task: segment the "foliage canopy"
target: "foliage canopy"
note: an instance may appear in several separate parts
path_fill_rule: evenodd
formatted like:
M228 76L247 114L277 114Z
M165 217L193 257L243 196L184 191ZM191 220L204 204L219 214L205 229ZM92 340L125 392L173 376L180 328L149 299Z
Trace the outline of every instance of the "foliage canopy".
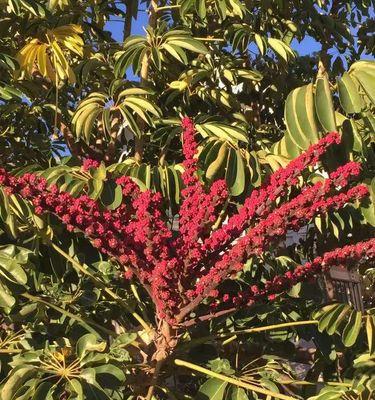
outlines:
M75 198L86 194L102 208L116 213L125 197L117 178L129 175L144 194L147 189L161 193L162 212L172 230L177 228L184 197L183 164L181 117L193 117L199 141L199 180L208 188L222 179L229 193L217 216L202 234L208 236L242 208L246 198L267 183L270 176L332 131L340 132L341 144L327 150L318 169L308 168L277 202L294 200L302 187L312 187L349 161L361 162L360 179L370 196L311 217L296 241L290 236L259 254L251 255L229 283L229 291L238 292L252 285L261 285L332 249L368 239L374 232L375 170L374 137L375 118L374 1L272 0L152 0L148 1L48 0L0 0L0 166L18 178L32 171ZM375 311L373 301L375 276L372 262L347 265L363 275L365 313L326 298L323 279L299 282L277 299L194 325L178 332L180 336L172 356L153 377L154 331L161 333L149 293L136 279L124 280L124 266L116 258L98 251L81 231L68 231L56 216L36 213L34 206L25 196L11 195L0 186L0 302L1 314L0 363L1 399L131 399L146 395L149 386L154 387L154 399L261 399L266 398L371 399L374 392ZM319 52L301 57L295 49L297 41L302 43L309 38L321 46ZM149 22L143 35L131 35L132 25L146 9ZM114 41L107 21L116 20L123 28L123 42ZM313 341L314 354L301 350L296 344L298 340ZM296 374L293 362L309 366L306 375ZM208 302L203 297L200 310L208 309ZM322 390L317 383L319 376L326 383Z

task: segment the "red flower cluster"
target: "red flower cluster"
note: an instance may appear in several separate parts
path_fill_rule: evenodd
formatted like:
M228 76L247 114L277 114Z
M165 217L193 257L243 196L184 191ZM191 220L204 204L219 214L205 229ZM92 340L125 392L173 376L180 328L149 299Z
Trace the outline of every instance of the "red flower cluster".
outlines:
M179 218L180 230L179 228L180 235L177 239L175 244L179 249L178 255L180 262L186 265L196 264L201 258L203 251L203 247L199 240L201 239L208 225L214 223L217 217L217 211L228 197L228 191L224 180L219 180L213 183L208 194L206 193L202 184L199 180L197 174L198 168L196 155L197 151L197 144L195 140L195 130L192 121L188 118L184 118L182 122L183 132L183 151L185 158L183 165L185 169L182 178L185 187L182 191L183 202L180 211Z
M303 265L300 265L282 275L276 276L273 280L265 282L262 288L254 284L248 291L237 293L234 297L227 294L222 295L222 301L225 303L235 305L252 304L257 301L265 299L272 301L276 298L276 295L290 290L296 284L300 282L308 281L312 278L318 277L317 275L333 266L346 266L357 263L375 259L375 239L371 239L366 241L357 243L353 245L349 245L326 253L321 257L317 257L311 262L307 262Z
M127 278L134 273L149 293L156 306L159 318L167 318L169 323L179 323L206 298L214 304L235 305L250 303L263 298L273 298L301 280L314 276L324 268L350 261L359 261L365 257L375 258L375 240L335 250L266 283L263 287L253 286L248 291L231 296L227 294L220 294L221 283L242 269L244 262L251 257L259 255L285 237L287 231L299 229L317 215L338 209L348 203L368 195L365 185L350 186L350 180L360 174L360 165L352 162L339 168L327 178L313 185L304 187L295 197L288 201L284 201L290 187L298 185L300 174L308 167L314 167L329 146L341 142L338 133L330 133L289 164L272 175L262 187L252 192L240 210L215 230L212 229L217 219L223 204L229 196L225 181L218 180L207 190L198 177L197 145L194 126L190 119L186 118L182 121L183 137L184 171L182 178L185 186L182 192L183 199L179 214L179 232L172 231L163 212L161 195L149 190L142 192L132 179L124 176L117 179L116 184L122 187L123 203L115 210L107 210L86 195L74 199L69 193L61 192L56 185L48 186L45 179L34 174L26 174L19 178L11 176L4 170L0 168L0 183L9 194L13 193L32 201L37 214L48 212L55 214L71 231L77 229L83 232L101 252L116 258L127 267ZM100 164L93 160L85 160L83 169L97 168Z
M100 162L96 160L92 159L85 159L83 162L82 167L83 171L87 171L92 168L98 168L100 166Z
M207 274L200 279L194 291L190 291L189 294L192 298L198 295L208 295L212 287L213 282L219 283L231 273L241 270L244 262L252 256L260 255L270 245L274 242L279 241L290 230L297 231L316 215L332 210L341 208L348 202L360 199L368 194L368 188L364 185L359 185L352 188L345 192L329 197L330 192L337 186L338 181L344 182L340 175L334 174L335 179L331 178L325 180L303 190L300 195L271 212L253 228L249 229L245 236L241 237L235 245L227 252L223 256L216 264L207 271ZM358 168L352 168L350 164L345 170L345 172L349 171L353 174L359 172Z

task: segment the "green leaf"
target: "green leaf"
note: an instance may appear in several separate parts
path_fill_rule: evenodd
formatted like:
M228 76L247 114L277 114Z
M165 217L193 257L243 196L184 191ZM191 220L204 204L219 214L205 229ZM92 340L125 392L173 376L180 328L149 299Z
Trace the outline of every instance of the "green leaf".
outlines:
M164 43L162 46L162 48L168 52L169 54L180 62L186 65L187 63L188 65L188 60L185 51L178 46L174 46L169 44L170 43Z
M182 48L198 53L205 54L209 53L207 48L204 44L197 40L190 38L186 38L188 39L174 39L168 40L168 43L172 45L178 46Z
M42 382L37 388L33 397L32 396L32 400L52 400L52 395L51 390L53 387L54 386L53 383L49 382Z
M341 79L337 79L338 90L340 102L345 112L350 114L353 113L360 113L364 106L363 101L358 91L357 87L350 76L346 71Z
M85 357L86 354L90 352L95 351L101 352L105 350L106 346L106 342L100 342L98 341L98 337L91 333L89 333L80 337L77 342L76 347L76 351L78 355L81 359Z
M94 179L100 180L104 180L106 177L106 168L104 164L105 163L101 163L99 167L94 169L92 169L92 175Z
M369 98L373 105L374 103L375 105L375 72L370 71L372 72L365 71L362 69L358 69L353 74L358 80L360 83L363 89Z
M220 380L216 378L209 378L199 389L197 397L196 395L196 400L223 400L225 392L225 390L228 384L227 382Z
M95 373L96 371L96 376L101 375L110 375L110 381L113 381L114 379L118 381L117 384L119 384L125 380L125 375L123 371L118 367L114 366L115 365L105 364L107 365L102 365L94 367Z
M111 397L101 388L94 382L92 383L84 382L82 382L83 396L84 399L97 400L111 400ZM87 377L88 377L87 372L89 370L85 370L81 373Z
M231 398L229 399L234 400L249 400L249 399L244 389L238 387L234 387L232 391Z
M106 181L104 184L103 190L101 194L101 200L102 202L108 209L113 210L120 206L121 205L123 196L122 195L122 188L114 182L112 181Z
M310 144L316 142L318 138L317 129L314 116L312 90L312 85L307 85L293 90L288 96L285 105L284 115L285 117L285 122L291 139L300 149L304 150L309 147Z
M366 331L368 343L369 351L370 355L371 354L375 353L375 316L373 315L368 314L366 318Z
M343 343L346 347L350 347L353 346L357 339L361 329L362 315L362 313L358 311L352 311L352 312L342 334L342 339Z
M375 178L373 178L371 182L367 182L367 186L369 190L370 195L367 199L363 201L363 205L361 207L361 211L366 220L370 225L375 226Z
M2 388L1 393L1 400L13 400L15 394L29 378L37 373L37 369L33 366L20 366L22 367L12 369L10 374Z
M268 38L268 43L270 46L274 51L277 54L285 60L286 63L288 60L288 53L285 47L286 46L281 40L273 38Z
M14 305L15 305L16 301L14 297L8 293L7 292L5 287L0 283L0 307L4 309L6 313L10 313L9 312Z
M327 312L322 315L319 320L318 329L321 333L322 332L327 329L332 328L338 315L342 312L346 305L342 304L338 304L333 308L331 309Z
M155 47L153 47L152 46L151 51L152 60L157 70L160 71L161 69L162 64L161 59L161 55L159 49Z
M93 179L89 179L88 182L88 194L91 198L95 200L99 198L102 192L104 186L104 182L103 180Z
M206 17L206 11L207 13L206 6L206 1L204 0L195 0L195 6L197 14L198 15L200 19L204 20Z
M224 167L224 163L226 160L228 149L228 148L225 142L223 142L220 147L216 158L208 167L206 171L206 178L209 180L213 180L218 174L220 170Z
M229 147L229 155L227 163L226 180L228 186L230 190L230 193L234 196L238 196L243 193L245 186L245 167L240 151Z
M208 122L203 124L196 124L196 128L203 137L211 136L215 136L218 138L229 141L234 144L237 144L237 141L241 141L247 143L248 143L248 139L243 130L237 127L229 125L216 122Z
M264 55L266 48L266 44L262 36L256 33L254 35L255 41L258 47L261 54Z
M337 131L335 116L335 111L333 105L331 92L328 78L325 74L323 77L319 77L316 82L315 106L318 119L323 128L325 133L335 131Z
M25 250L21 248L21 250L13 245L7 246L0 246L0 274L4 276L9 281L17 284L26 285L28 278L26 273L21 265L26 263L29 255L28 250L26 253L22 254ZM19 252L17 256L17 252Z
M137 336L137 333L123 333L116 337L113 342L111 348L112 346L116 347L118 346L121 347L125 347L127 346L136 340Z
M349 305L344 305L344 307L338 307L337 311L331 320L326 330L329 335L333 335L339 328L341 324L344 320L348 313L350 312L351 308Z
M70 382L71 387L73 392L77 395L75 400L84 400L82 386L78 379L70 379L69 384Z

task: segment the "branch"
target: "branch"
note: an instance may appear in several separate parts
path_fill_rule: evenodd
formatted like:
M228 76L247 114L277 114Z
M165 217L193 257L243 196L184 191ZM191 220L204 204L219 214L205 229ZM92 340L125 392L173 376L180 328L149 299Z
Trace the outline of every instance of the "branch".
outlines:
M290 327L291 328L299 326L313 325L317 325L319 322L316 320L306 320L304 321L288 322L284 323L264 326L235 331L229 332L220 333L215 335L210 335L193 339L189 342L180 346L179 349L180 350L192 347L211 340L218 339L223 339L228 337L232 340L237 338L237 335L249 334L268 331L273 330L281 329Z
M157 360L153 374L152 378L151 383L148 389L147 395L145 399L146 400L152 400L155 388L161 369L161 368L165 361L165 359L159 359L161 360Z
M208 321L212 319L237 311L239 309L236 307L232 307L232 308L224 310L219 311L214 313L211 313L191 319L184 322L179 325L185 327L187 327L186 328L196 324L196 323L201 322ZM197 305L201 304L201 300L199 297L199 303L196 302L197 298L195 300L188 304L190 305L193 310ZM186 308L185 306L184 309Z
M81 323L83 325L92 333L96 333L96 331L92 329L90 325L91 325L107 334L111 336L117 336L116 332L108 329L92 320L87 318L85 319L66 310L39 297L32 295L28 293L22 293L21 296L25 298L34 302L42 303L48 307L53 309L66 316Z
M176 9L181 8L181 5L168 5L166 6L156 7L155 10L155 12L164 11L162 10Z
M123 34L123 41L125 41L127 37L129 37L131 33L132 19L132 10L133 12L132 5L132 0L125 0L124 2L126 7L126 11L124 23Z
M211 377L216 378L222 381L227 382L236 386L256 392L267 396L272 398L284 400L296 400L296 398L282 394L270 391L261 387L256 386L231 377L214 372L210 370L189 362L175 358L174 363L178 366L184 367L202 373Z
M206 294L201 294L203 295L198 296L184 307L181 310L179 314L176 319L178 322L182 321L184 317L194 310L202 301L206 296ZM215 251L210 253L204 257L201 263L206 261L209 257L215 259L216 255L226 250L231 243L223 243L225 244ZM253 217L260 217L264 210L268 207L272 205L272 200L271 202L269 198L266 203L262 203L256 210ZM215 289L218 285L214 281L207 291L208 292L213 289ZM280 187L275 193L276 196L279 196L284 190ZM228 270L224 272L229 275L232 271ZM203 319L205 320L214 318L216 316ZM244 230L247 228L245 225ZM211 315L216 315L214 314L208 314ZM193 323L189 323L191 324L187 326L189 326ZM254 222L254 219L251 220Z

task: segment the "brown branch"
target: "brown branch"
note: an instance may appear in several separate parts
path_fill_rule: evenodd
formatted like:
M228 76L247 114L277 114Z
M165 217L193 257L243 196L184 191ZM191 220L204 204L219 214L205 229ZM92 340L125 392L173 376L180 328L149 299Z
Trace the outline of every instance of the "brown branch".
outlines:
M196 324L200 322L208 321L215 318L226 315L230 313L234 312L239 309L235 307L232 307L232 308L215 312L216 313L211 313L201 316L188 320L180 324L180 326L187 328Z
M78 157L80 156L79 148L78 147L75 141L74 136L71 131L69 127L63 122L61 120L60 125L60 131L62 134L64 138L66 144L72 154Z
M151 400L153 397L154 392L161 369L165 361L165 359L160 359L162 360L157 360L156 363L151 381L145 400Z

